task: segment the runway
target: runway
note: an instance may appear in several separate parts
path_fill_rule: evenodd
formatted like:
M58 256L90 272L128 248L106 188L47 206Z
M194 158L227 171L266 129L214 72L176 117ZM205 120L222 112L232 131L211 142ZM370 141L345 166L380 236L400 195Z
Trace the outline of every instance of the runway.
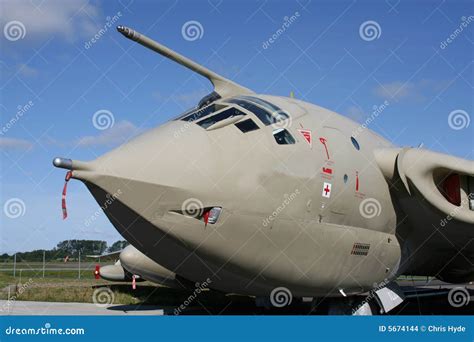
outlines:
M164 309L151 305L119 305L115 304L102 306L90 303L73 303L51 302L19 301L12 301L0 300L0 315L61 315L134 315L151 315L155 316L164 315Z

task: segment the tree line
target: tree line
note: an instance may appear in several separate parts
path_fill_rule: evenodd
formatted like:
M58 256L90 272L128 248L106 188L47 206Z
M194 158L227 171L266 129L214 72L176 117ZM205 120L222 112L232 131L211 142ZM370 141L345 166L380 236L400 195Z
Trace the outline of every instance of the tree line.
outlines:
M49 250L40 249L26 252L16 252L16 262L24 261L26 262L43 261L43 254L46 261L70 260L74 260L78 258L80 253L84 257L87 255L100 255L106 253L110 253L118 251L124 248L128 245L128 241L122 240L114 242L111 246L107 246L107 242L100 240L66 240L58 243L57 246ZM0 262L14 261L14 254L9 254L5 253L0 255Z

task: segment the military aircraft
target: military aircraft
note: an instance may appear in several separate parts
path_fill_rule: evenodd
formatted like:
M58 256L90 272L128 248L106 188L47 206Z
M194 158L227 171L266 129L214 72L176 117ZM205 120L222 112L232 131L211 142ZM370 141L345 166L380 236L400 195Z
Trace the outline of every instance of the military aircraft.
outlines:
M116 229L135 247L158 264L188 280L198 282L208 278L211 289L278 301L282 296L293 297L331 298L333 312L368 314L375 312L374 304L356 303L356 296L376 289L377 304L385 313L404 300L394 281L400 275L432 276L453 283L474 281L474 162L419 148L397 147L370 130L334 112L293 98L257 94L127 27L119 26L118 31L128 38L186 67L209 80L214 85L214 91L202 99L195 108L92 161L87 162L55 157L54 166L70 170L69 176L85 184ZM103 204L120 190L110 205Z

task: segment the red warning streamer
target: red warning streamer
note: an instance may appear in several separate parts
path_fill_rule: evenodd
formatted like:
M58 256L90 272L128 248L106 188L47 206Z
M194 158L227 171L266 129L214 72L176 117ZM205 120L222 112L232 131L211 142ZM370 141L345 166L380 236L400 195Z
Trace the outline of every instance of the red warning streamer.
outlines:
M63 220L67 218L67 214L66 199L67 188L68 182L72 176L72 171L68 171L66 174L65 178L65 182L62 193L62 204Z

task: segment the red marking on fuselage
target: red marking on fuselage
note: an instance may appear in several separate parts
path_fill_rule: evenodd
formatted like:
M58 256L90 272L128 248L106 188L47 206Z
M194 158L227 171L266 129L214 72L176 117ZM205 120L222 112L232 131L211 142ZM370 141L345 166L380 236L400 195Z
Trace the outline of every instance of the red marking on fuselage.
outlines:
M356 172L356 190L358 193L359 189L359 175L357 170Z
M327 168L323 167L322 169L324 173L328 174L332 174L332 170L331 168Z
M319 139L322 144L324 145L328 161L330 158L327 145L326 142L327 144L327 140L325 138L321 137Z
M324 189L325 194L327 195L330 191L330 190L329 186L325 186L327 187Z
M311 147L312 145L312 134L311 130L299 129L298 131L302 134L304 138Z

